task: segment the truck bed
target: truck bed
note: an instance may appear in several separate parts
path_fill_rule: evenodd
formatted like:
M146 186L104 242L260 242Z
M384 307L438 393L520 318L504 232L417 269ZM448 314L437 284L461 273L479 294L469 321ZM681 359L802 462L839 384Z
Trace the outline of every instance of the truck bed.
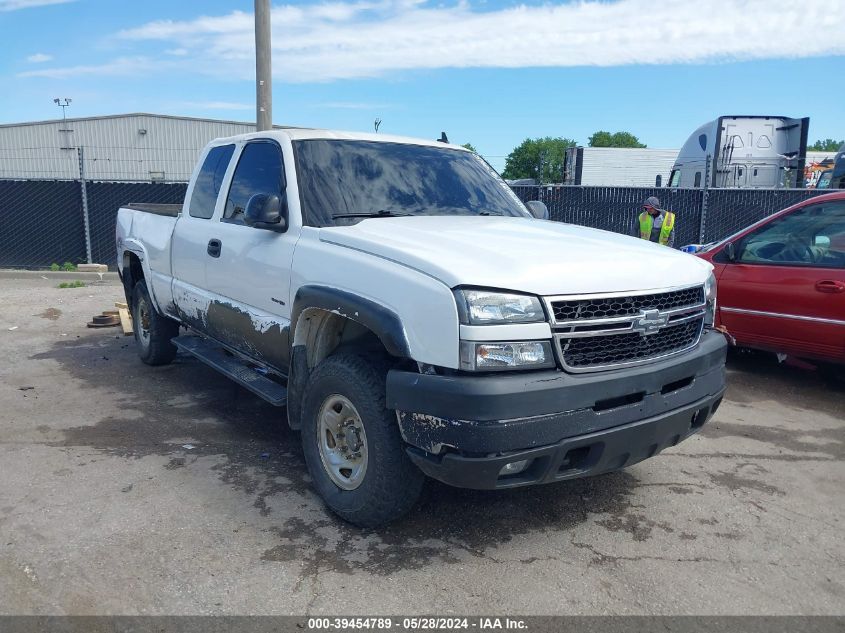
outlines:
M129 203L123 208L159 215L175 217L182 211L182 204L135 203Z

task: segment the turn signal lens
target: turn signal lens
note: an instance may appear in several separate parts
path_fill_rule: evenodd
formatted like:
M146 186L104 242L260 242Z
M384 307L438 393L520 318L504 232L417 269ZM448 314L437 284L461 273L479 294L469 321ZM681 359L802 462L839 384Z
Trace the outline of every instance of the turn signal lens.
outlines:
M550 367L554 365L550 341L509 342L480 343L464 341L461 347L461 369L481 371L490 370L523 369Z

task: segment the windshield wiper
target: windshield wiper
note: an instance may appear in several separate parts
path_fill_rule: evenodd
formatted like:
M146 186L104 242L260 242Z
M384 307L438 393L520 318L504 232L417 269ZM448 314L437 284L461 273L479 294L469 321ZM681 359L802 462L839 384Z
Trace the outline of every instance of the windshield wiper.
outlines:
M403 217L411 215L411 214L400 212L395 212L383 209L376 212L362 212L350 213L336 214L331 217L336 218L363 218L386 217Z

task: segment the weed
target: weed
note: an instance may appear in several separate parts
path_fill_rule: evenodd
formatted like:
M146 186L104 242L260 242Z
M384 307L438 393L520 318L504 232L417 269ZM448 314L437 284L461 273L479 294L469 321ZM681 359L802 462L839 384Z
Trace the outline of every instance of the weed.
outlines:
M58 285L58 288L64 289L65 288L76 288L85 287L85 282L78 280L70 282L63 282Z

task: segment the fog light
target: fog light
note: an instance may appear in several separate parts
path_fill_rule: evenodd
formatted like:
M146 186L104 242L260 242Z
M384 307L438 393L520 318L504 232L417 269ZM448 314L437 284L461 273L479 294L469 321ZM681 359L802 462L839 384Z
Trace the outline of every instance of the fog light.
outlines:
M532 460L521 460L519 461L511 462L502 467L500 471L499 476L511 475L518 474L522 472L527 468L531 461Z

